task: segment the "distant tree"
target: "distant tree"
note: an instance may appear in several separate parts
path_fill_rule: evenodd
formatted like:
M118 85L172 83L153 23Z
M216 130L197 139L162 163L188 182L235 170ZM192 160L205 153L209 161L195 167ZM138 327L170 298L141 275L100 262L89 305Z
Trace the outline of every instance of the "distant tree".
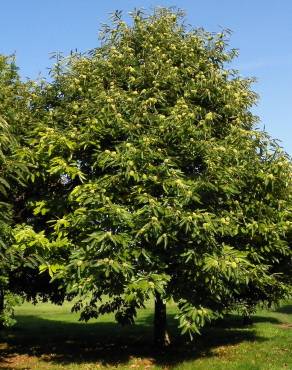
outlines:
M8 326L14 323L13 314L13 307L20 297L34 300L38 297L55 301L62 301L62 290L58 290L54 284L50 284L50 277L48 273L40 275L38 264L38 250L28 243L25 248L19 248L14 237L16 230L18 235L19 224L35 224L33 214L29 210L29 205L33 197L39 197L40 190L36 192L36 187L27 187L27 179L33 176L30 172L32 170L28 140L33 138L32 104L34 99L33 88L35 84L31 81L27 82L21 82L13 57L0 56L0 326Z
M155 297L155 342L162 347L168 340L166 330L166 302L170 299L177 303L179 326L183 333L198 333L205 323L233 309L238 309L247 314L258 304L271 304L291 293L291 179L291 161L279 146L264 133L256 128L257 119L250 110L257 98L250 86L253 80L240 77L238 73L226 66L236 55L236 51L227 49L227 33L212 34L201 29L191 29L184 25L182 13L158 8L150 17L137 11L132 14L133 25L128 26L117 12L113 18L113 27L104 27L101 46L86 55L73 55L58 62L53 72L53 82L42 87L37 110L43 116L36 131L39 138L32 143L35 161L39 167L39 176L58 183L60 190L60 206L57 212L58 190L49 191L34 204L36 216L51 217L50 229L41 235L46 241L40 247L48 258L41 269L48 268L66 287L67 293L81 297L72 309L81 311L81 318L85 320L114 311L118 322L133 323L137 311L151 297ZM27 238L40 238L40 232L28 227L19 231L24 246Z
M0 326L11 324L11 314L13 297L7 293L7 288L9 284L9 273L12 260L11 255L8 251L12 243L12 229L11 227L13 214L10 196L12 188L23 179L23 173L25 166L16 158L17 143L14 136L7 121L15 119L17 109L15 109L16 95L14 90L15 85L16 69L12 59L6 57L0 56Z

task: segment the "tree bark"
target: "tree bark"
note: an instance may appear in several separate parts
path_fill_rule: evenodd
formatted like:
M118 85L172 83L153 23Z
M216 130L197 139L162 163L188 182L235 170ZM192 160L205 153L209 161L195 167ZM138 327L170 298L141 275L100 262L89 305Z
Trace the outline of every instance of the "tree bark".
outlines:
M245 316L244 314L242 319L243 325L247 326L248 325L252 325L253 321L252 323L252 319L251 315L247 314Z
M1 286L0 289L0 317L4 312L4 290ZM4 328L3 327L3 323L1 319L1 316L0 319L0 329Z
M155 304L154 325L154 343L156 347L156 348L160 349L164 348L170 344L170 339L167 330L166 306L161 297L160 293L156 292L155 295Z

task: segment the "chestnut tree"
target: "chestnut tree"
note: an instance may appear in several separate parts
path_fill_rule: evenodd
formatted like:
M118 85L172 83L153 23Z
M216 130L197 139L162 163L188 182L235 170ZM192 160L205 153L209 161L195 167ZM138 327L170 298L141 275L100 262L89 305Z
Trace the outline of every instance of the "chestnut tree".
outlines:
M81 311L81 318L86 320L108 312L115 312L120 323L133 323L137 311L153 296L155 301L155 342L163 346L168 340L166 330L166 302L171 299L177 304L179 326L183 333L197 333L204 324L233 309L240 309L246 315L258 304L271 304L291 293L291 207L291 163L287 154L264 132L257 128L258 118L250 111L258 98L251 88L254 79L244 78L227 66L238 53L228 47L228 32L212 33L186 26L182 12L165 9L157 9L150 16L138 11L132 13L132 24L125 24L119 12L114 15L112 25L104 27L100 46L85 55L74 54L60 59L53 70L53 81L42 87L36 107L42 118L37 130L38 139L31 142L35 162L39 167L38 177L59 179L61 208L56 212L57 191L47 193L34 204L34 213L41 218L50 215L49 229L42 233L43 269L47 269L66 286L67 294L80 297L73 309ZM27 226L19 230L18 240L25 245L27 239L40 238L40 233Z

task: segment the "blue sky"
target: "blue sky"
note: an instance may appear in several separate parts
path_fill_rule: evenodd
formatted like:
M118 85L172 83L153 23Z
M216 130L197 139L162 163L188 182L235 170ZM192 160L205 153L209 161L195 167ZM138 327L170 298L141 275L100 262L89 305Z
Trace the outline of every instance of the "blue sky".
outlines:
M98 31L101 24L108 21L109 13L117 9L124 10L126 13L136 7L150 9L156 6L176 6L186 11L188 22L197 27L203 27L210 31L218 31L224 28L230 28L233 32L230 45L240 50L240 57L233 63L243 76L255 76L258 81L254 86L254 90L260 94L260 100L254 111L261 119L261 123L272 136L281 140L281 144L288 153L292 156L292 0L269 1L265 0L244 0L240 1L228 0L207 0L203 1L189 0L174 1L154 0L150 1L127 0L108 1L88 0L52 0L48 1L32 0L2 0L0 18L0 53L7 54L16 53L17 61L22 77L36 78L40 72L45 77L48 68L52 62L49 58L51 52L59 51L68 54L71 50L76 48L80 51L85 51L98 45Z

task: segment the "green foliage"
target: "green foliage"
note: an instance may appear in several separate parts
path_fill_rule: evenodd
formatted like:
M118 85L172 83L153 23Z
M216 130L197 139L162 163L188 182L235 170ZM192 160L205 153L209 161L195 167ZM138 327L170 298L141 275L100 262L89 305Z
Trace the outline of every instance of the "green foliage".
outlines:
M11 228L13 213L11 201L11 195L14 187L22 183L24 178L24 172L27 168L19 159L17 154L19 147L12 130L10 123L17 118L17 101L22 99L16 97L17 83L18 85L17 75L14 63L7 58L0 56L0 325L8 326L14 323L12 317L15 300L13 295L6 292L9 285L9 271L13 269L13 255L9 248L12 242L12 230Z
M116 14L112 26L104 29L102 46L93 50L89 55L75 55L59 60L52 72L53 82L36 87L32 113L37 123L30 144L33 155L32 162L38 167L31 177L37 196L30 202L31 226L24 228L25 238L33 238L23 248L35 248L45 261L41 263L41 271L46 269L66 287L68 296L79 295L81 300L74 306L85 320L107 312L116 312L116 319L123 323L132 322L139 307L157 291L165 299L173 298L180 310L178 316L182 332L197 333L204 324L231 309L242 307L244 312L259 303L270 304L289 294L291 290L291 166L290 159L267 134L256 129L257 118L249 111L257 98L250 86L253 80L241 78L236 71L228 69L228 64L236 55L236 51L227 49L228 35L224 32L214 35L200 29L190 29L184 25L182 13L159 8L150 17L139 12L131 14L133 22L130 27Z
M8 291L5 295L3 308L0 312L0 326L6 327L10 327L14 325L16 322L14 315L14 312L15 306L19 306L22 302L22 300L19 296L12 293Z
M28 250L28 246L22 250L14 246L15 225L20 222L27 221L23 214L26 208L21 206L25 197L25 185L31 166L31 161L25 159L29 152L26 145L26 139L30 134L31 108L30 104L32 97L32 82L24 83L20 81L15 64L14 57L8 57L0 56L0 325L10 325L14 324L13 309L19 298L17 294L23 295L29 291L31 296L34 280L30 278L33 272L39 274L36 262Z

